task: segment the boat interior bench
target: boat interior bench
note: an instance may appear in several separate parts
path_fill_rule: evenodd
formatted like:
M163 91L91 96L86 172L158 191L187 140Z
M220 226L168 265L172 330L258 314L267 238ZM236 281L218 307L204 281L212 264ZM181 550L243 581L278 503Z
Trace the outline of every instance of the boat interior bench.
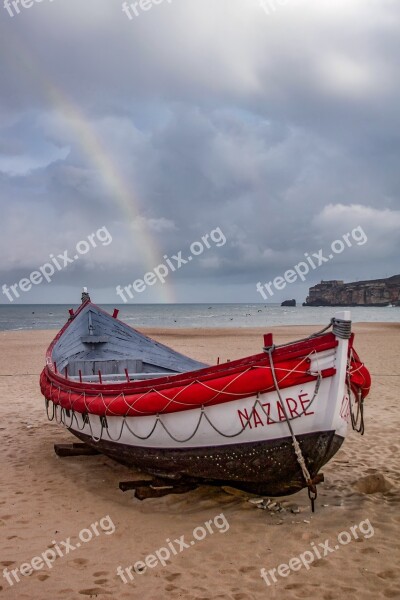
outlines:
M157 372L145 372L143 365L143 361L139 359L125 358L127 359L98 359L92 360L84 359L69 361L67 367L67 373L69 378L76 381L99 382L99 370L101 374L101 381L113 381L134 380L142 380L160 377L168 375L174 375L179 373L161 369Z

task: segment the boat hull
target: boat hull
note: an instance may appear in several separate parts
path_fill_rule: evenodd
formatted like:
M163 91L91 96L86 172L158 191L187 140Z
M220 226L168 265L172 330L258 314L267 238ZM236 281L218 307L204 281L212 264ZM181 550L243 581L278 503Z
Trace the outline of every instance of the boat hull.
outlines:
M216 485L228 485L254 494L277 496L293 494L307 486L293 450L291 437L266 441L245 443L235 443L224 446L168 449L134 446L103 440L96 442L89 436L70 428L71 433L90 446L125 466L138 468L154 476L181 482L192 482ZM343 443L344 438L332 431L325 431L296 436L312 477L333 457Z
M230 485L249 492L265 495L284 495L294 493L305 487L314 488L320 470L337 452L345 437L351 411L352 392L360 406L370 387L370 376L353 349L350 315L346 311L333 319L330 326L308 338L279 346L274 345L272 335L265 335L262 353L215 365L204 365L149 338L124 324L87 300L69 320L50 345L40 382L48 417L67 429L90 447L129 467L138 468L159 479L191 484Z

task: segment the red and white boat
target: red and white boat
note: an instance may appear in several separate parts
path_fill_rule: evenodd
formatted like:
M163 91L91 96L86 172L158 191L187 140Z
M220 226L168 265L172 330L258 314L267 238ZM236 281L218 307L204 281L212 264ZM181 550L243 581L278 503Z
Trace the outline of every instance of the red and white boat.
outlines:
M40 381L49 419L55 420L88 445L123 464L137 467L163 480L233 486L246 491L264 495L281 495L295 492L307 486L314 492L319 470L339 449L345 437L349 422L360 431L360 421L353 415L362 416L363 401L370 389L371 377L354 350L349 311L339 313L325 330L308 338L275 347L271 334L265 335L261 353L222 364L209 366L187 357L149 338L118 320L116 309L112 316L95 305L84 294L84 301L75 313L71 310L69 319L50 345Z

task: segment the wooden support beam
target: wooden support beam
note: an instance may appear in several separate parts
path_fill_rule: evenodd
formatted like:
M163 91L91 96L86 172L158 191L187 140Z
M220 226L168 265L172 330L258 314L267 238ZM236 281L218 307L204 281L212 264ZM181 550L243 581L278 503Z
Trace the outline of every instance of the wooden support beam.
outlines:
M57 456L64 457L76 456L91 455L99 455L100 452L84 443L75 443L71 444L54 444L54 449Z
M119 487L122 491L125 491L135 489L135 497L141 500L152 498L157 498L172 494L181 494L186 493L195 489L198 487L198 483L173 483L169 480L164 480L154 479L152 480L141 480L120 482Z

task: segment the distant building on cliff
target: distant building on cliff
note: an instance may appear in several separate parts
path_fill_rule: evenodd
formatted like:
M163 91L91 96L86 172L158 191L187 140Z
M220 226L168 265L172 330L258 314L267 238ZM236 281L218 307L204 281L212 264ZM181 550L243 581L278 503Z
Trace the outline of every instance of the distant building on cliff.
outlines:
M382 279L345 283L341 280L322 281L309 289L309 294L303 306L375 306L379 307L393 305L400 306L400 274L386 279Z

